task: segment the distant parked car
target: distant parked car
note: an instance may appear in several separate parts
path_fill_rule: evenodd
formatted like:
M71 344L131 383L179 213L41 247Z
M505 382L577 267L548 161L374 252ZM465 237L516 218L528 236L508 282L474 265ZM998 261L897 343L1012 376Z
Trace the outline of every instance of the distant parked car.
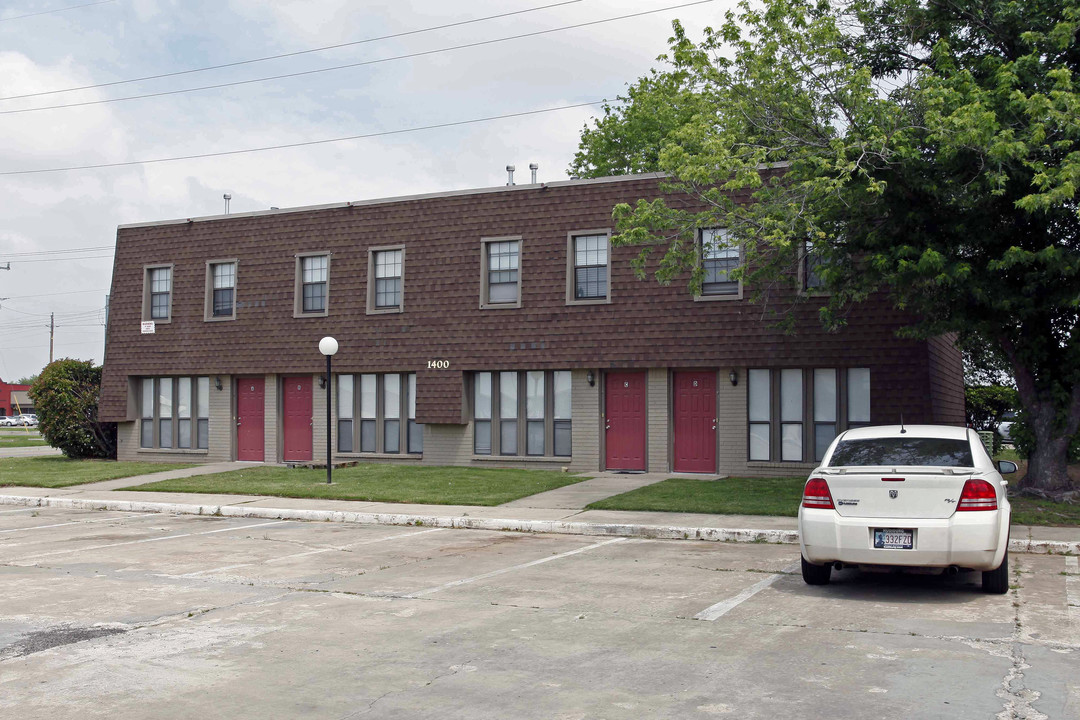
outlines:
M12 427L16 425L16 416L2 416L0 419L0 427Z
M38 421L37 416L33 414L24 414L13 417L14 423L12 424L19 426L38 426Z
M884 426L852 429L837 437L805 485L799 520L803 579L810 585L828 584L833 567L907 568L981 571L983 591L1002 595L1008 589L1008 545L1011 511L1002 474L1016 472L1016 465L1008 461L992 462L975 430L941 426Z

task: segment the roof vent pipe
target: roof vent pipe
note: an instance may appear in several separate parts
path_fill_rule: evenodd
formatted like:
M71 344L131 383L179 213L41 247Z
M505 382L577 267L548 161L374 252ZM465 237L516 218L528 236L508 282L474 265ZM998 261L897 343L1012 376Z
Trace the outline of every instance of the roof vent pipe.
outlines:
M516 169L515 165L507 165L506 170L508 174L508 179L507 186L513 186L515 185L513 176Z
M230 202L232 198L231 194L225 193L223 197L225 204L225 215L228 215L230 211Z
M537 163L533 162L534 163L530 163L529 168L531 171L531 184L537 184L537 172L539 167Z

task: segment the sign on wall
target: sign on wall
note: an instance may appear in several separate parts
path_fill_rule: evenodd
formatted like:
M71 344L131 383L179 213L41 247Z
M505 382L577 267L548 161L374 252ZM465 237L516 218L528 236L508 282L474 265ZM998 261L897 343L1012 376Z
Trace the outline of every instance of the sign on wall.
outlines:
M141 334L156 334L156 325L155 321L142 321L141 324Z

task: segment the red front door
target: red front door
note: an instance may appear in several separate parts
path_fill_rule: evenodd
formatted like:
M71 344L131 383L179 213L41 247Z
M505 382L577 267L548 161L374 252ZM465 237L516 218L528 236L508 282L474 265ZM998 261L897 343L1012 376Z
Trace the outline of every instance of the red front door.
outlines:
M646 428L646 374L642 372L613 372L606 375L605 396L606 460L605 467L609 470L645 470Z
M265 382L264 378L238 378L237 383L237 459L243 461L264 461L264 440L265 436L264 421L264 392Z
M312 376L302 376L300 377L287 377L283 379L283 461L287 462L312 460L312 425L313 419Z
M674 455L673 470L679 472L714 473L716 468L716 397L715 372L677 372L674 377Z

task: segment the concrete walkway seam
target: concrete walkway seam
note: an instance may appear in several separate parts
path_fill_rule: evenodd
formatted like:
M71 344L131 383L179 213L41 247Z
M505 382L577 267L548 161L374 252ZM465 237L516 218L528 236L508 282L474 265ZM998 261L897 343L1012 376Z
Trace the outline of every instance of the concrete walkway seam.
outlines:
M290 509L227 505L206 505L119 500L104 500L52 497L0 496L0 505L187 515L406 526L597 536L617 536L652 539L699 540L705 541L747 543L799 544L798 532L794 530L756 529L739 529L608 523L482 518L463 516L447 516ZM1050 541L1027 538L1010 540L1009 552L1045 554L1080 554L1080 542Z

